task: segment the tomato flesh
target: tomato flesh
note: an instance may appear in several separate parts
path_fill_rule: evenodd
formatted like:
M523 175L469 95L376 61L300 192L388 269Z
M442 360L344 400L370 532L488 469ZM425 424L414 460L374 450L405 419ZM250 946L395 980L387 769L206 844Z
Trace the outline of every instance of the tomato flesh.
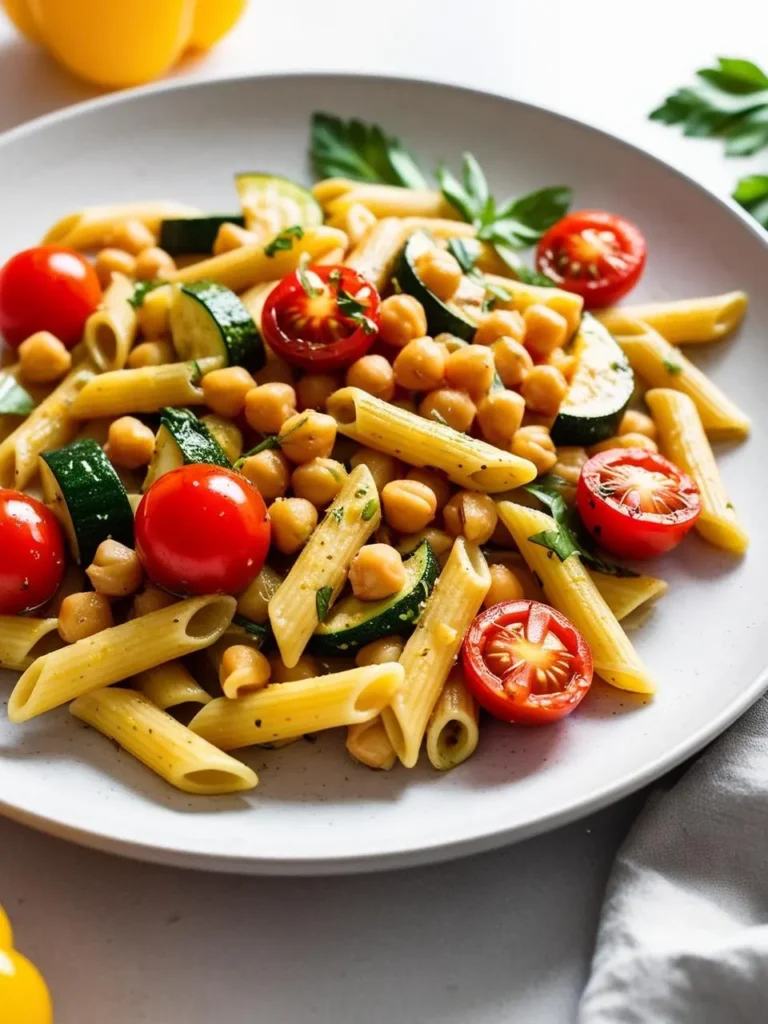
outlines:
M33 333L44 330L52 333L68 347L72 347L81 339L85 322L101 302L102 292L98 278L91 264L79 252L60 246L40 246L17 253L0 269L0 333L9 345L16 347Z
M570 714L586 695L592 682L593 664L590 647L569 620L554 609L540 602L522 600L503 602L487 609L476 617L465 638L462 649L462 661L467 685L480 705L496 717L515 724L538 725L550 723Z
M380 317L380 300L377 290L362 274L344 266L313 266L289 275L274 288L268 297L262 313L262 332L268 345L287 361L305 370L320 372L346 367L366 353L377 337Z
M14 615L36 608L51 598L61 583L65 565L65 546L61 529L53 513L42 503L20 492L0 488L0 615Z
M230 470L194 463L162 475L144 495L137 510L135 521L136 548L147 574L156 585L178 595L197 595L217 593L235 594L246 587L261 570L269 548L271 532L265 504L259 492L243 477Z
M647 253L645 239L637 226L622 217L602 211L580 211L569 214L551 227L542 237L537 247L536 262L538 269L560 287L583 296L586 308L604 307L615 303L635 286L644 269Z
M584 526L602 547L621 558L644 559L660 555L676 547L693 527L701 511L701 497L694 481L663 456L643 449L614 449L594 455L582 468L577 487L577 509Z

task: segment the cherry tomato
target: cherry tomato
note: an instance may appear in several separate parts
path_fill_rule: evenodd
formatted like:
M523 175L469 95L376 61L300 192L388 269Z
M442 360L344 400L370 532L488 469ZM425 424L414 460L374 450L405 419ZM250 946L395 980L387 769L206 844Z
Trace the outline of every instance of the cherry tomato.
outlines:
M53 1020L53 1011L50 997L46 984L35 966L17 951L10 949L0 950L0 1008L2 1012L0 1019L5 1024L50 1024Z
M577 487L577 509L583 524L600 545L621 558L644 559L662 554L677 546L694 525L701 511L701 497L694 481L663 456L640 448L634 449L612 449L593 456L582 467Z
M543 235L537 247L536 262L538 269L560 287L582 296L586 308L605 307L614 303L632 289L639 279L645 266L647 251L645 240L639 228L627 219L604 211L585 210L569 214L556 223Z
M50 331L70 348L81 339L85 322L101 301L102 293L98 278L91 264L78 252L64 247L48 245L25 250L14 255L0 271L0 332L8 344L15 347L32 334L41 330Z
M260 571L269 548L271 531L264 502L260 494L245 478L230 470L208 465L195 464L182 467L161 476L142 497L135 518L136 548L147 574L155 584L176 594L197 595L216 593L235 594L247 586Z
M346 367L366 353L378 336L380 300L377 290L363 275L350 268L342 266L314 266L288 275L269 294L263 309L261 326L265 340L274 351L289 362L307 371L322 372Z
M518 724L541 725L556 721L572 712L588 692L593 676L593 658L588 644L567 618L548 605L528 600L502 602L490 607L475 618L463 642L462 659L467 686L481 705L497 718Z
M42 503L20 492L0 488L0 614L13 615L36 608L48 600L60 585L65 565L65 549L61 528L53 513Z

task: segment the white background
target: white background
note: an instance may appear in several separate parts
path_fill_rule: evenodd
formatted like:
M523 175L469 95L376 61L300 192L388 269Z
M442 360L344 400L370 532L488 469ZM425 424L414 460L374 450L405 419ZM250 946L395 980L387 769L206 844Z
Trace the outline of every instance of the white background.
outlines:
M344 879L239 879L142 865L69 846L6 821L0 822L0 899L13 919L18 946L40 965L55 995L57 1024L176 1024L201 1024L220 1019L232 1024L554 1024L571 1021L589 962L602 891L614 851L641 801L636 797L581 823L515 847L436 868ZM647 113L664 95L717 55L746 56L768 65L768 7L763 0L648 0L640 5L614 0L392 0L252 2L236 31L209 55L188 63L175 74L204 77L282 70L352 70L400 74L472 85L552 107L638 143L723 193L746 167L768 169L768 161L725 161L715 143L696 142L646 120ZM96 94L17 37L0 18L0 130Z

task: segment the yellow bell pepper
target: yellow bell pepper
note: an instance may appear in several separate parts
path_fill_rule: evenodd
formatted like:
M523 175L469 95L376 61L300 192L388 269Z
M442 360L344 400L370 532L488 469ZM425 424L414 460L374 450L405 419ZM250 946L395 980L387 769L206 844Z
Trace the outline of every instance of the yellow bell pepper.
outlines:
M60 63L84 79L106 88L117 88L142 84L166 73L189 47L201 49L210 47L231 29L245 8L246 0L0 0L10 18L24 35L46 47Z
M50 996L46 985L41 975L31 962L12 948L12 933L10 924L4 911L0 906L0 1019L3 1024L53 1024L53 1011Z

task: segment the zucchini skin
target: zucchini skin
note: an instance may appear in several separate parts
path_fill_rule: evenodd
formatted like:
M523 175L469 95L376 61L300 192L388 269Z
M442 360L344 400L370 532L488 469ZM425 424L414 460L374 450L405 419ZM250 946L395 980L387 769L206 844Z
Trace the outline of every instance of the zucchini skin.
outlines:
M211 254L216 237L221 226L226 223L231 223L241 227L245 227L245 217L235 213L188 218L168 219L161 221L158 245L173 256L188 254Z
M228 365L238 365L256 373L264 367L266 360L266 351L261 335L252 317L238 296L228 288L210 281L200 281L181 286L181 293L190 300L198 302L203 306L208 317L214 322L220 333L222 346L226 351Z
M275 234L289 226L296 224L304 228L322 225L324 217L321 205L310 190L286 177L258 172L242 172L235 175L235 185L243 207L246 211L254 206L253 199L267 192L271 192L269 205L275 207L274 193L290 202L294 209L297 205L301 215L297 220L290 207L282 209L282 222Z
M194 463L204 463L231 469L231 464L219 444L202 421L190 409L165 407L161 412L161 424L166 427L181 451L185 464Z
M423 233L416 232L408 238L400 254L394 276L403 292L411 295L420 301L424 309L427 320L429 336L434 337L441 333L449 333L468 341L472 340L477 329L477 324L455 312L424 285L418 276L413 259L410 253L414 239Z

